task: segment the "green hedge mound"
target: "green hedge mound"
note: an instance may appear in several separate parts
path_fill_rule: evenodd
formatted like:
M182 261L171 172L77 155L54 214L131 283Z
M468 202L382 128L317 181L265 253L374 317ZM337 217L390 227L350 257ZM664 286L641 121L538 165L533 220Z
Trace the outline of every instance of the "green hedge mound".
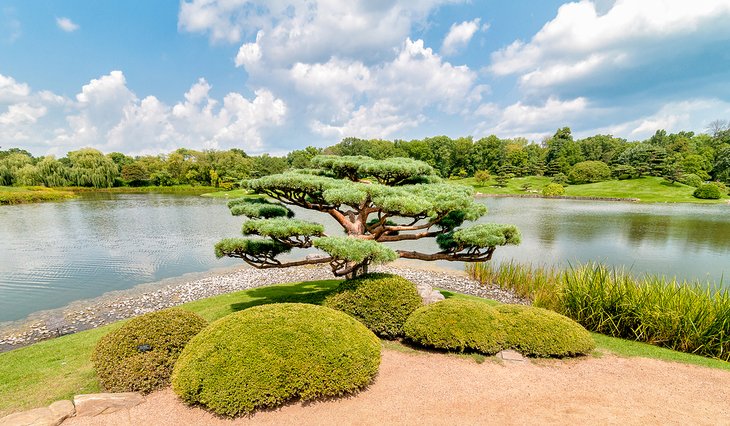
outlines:
M498 312L484 303L478 301L447 299L419 308L409 317L404 326L404 332L406 337L413 342L423 346L450 351L466 352L474 351L488 355L494 354L500 351L505 337L499 326Z
M338 396L354 392L368 385L379 369L381 344L378 338L362 324L346 314L321 306L292 303L283 303L253 307L227 316L213 323L194 338L183 351L175 367L172 379L173 390L188 404L200 404L219 415L238 416L258 409L278 406L293 398L309 399Z
M175 362L189 340L207 326L207 321L198 315L182 309L174 308L143 315L131 320L120 328L104 336L97 344L92 354L92 361L102 386L109 392L138 392L147 393L168 385Z
M399 276L390 274L369 274L358 278L344 281L338 288L335 293L325 300L325 306L344 312L358 320L379 336L391 339L403 336L403 325L409 316L422 305L422 300L413 282Z
M505 348L513 349L527 356L542 357L563 357L574 356L588 353L595 348L595 344L589 332L579 324L569 318L554 312L541 308L517 305L500 305L495 308L499 314L502 329L505 333Z
M421 308L414 312L404 325L405 336L412 342L427 347L450 351L467 352L477 352L487 355L491 355L505 349L513 349L527 356L540 357L560 357L573 356L590 352L595 346L590 334L579 324L559 314L539 308L515 305L501 305L494 307L478 301L448 299Z
M713 183L707 184L701 184L693 193L693 197L701 199L719 199L722 197L722 193L719 187Z

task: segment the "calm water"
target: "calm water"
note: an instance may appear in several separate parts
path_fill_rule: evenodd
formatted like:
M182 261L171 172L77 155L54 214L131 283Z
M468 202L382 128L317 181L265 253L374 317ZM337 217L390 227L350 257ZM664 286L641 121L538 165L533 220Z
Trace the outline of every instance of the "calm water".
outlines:
M230 216L224 201L199 197L149 194L104 194L63 202L1 207L0 215L0 321L20 319L35 311L63 306L72 301L99 296L107 292L184 274L241 264L235 259L215 259L212 247L219 239L238 235L242 219ZM517 247L498 248L494 260L514 259L535 263L562 263L598 260L615 265L625 265L635 272L649 272L718 281L730 272L730 206L655 205L557 200L500 198L482 200L491 210L484 220L517 224L523 232L523 244ZM434 249L431 244L408 242L401 246L425 250ZM327 219L327 231L333 235L341 232L333 222ZM298 217L314 220L322 217L299 210ZM441 266L462 269L464 264L441 262Z

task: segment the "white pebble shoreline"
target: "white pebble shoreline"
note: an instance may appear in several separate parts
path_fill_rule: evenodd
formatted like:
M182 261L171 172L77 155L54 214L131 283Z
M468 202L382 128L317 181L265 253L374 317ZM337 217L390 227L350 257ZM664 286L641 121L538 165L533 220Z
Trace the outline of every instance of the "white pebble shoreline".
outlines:
M26 320L14 322L0 328L0 353L40 341L97 327L135 316L222 294L276 284L305 281L334 279L329 266L305 266L293 268L259 270L245 267L231 272L212 275L202 278L171 284L163 284L158 287L117 291L101 297L74 303L66 307L34 314ZM439 288L496 300L505 303L529 303L512 293L493 286L483 285L461 273L411 268L403 266L384 265L370 269L374 272L386 272L400 275L418 284L424 283Z

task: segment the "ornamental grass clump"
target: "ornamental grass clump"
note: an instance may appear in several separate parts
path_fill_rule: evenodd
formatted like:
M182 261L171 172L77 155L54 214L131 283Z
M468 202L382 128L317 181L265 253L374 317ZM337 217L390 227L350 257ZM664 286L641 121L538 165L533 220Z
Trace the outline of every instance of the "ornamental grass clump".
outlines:
M590 334L580 325L566 317L543 309L526 306L512 305L501 305L494 307L478 301L448 299L420 308L410 317L404 327L406 337L411 341L420 345L449 351L466 352L475 352L490 355L506 349L516 350L526 356L541 357L563 357L580 355L590 352L595 346Z
M310 400L321 397L335 397L355 392L369 384L379 369L381 344L377 337L361 323L344 313L321 306L292 303L282 303L252 307L227 316L213 323L192 340L181 355L175 367L172 379L173 390L188 404L201 404L218 415L235 416L250 413L257 409L276 407L292 399Z
M392 339L402 336L403 332L403 325L409 316L422 305L422 300L413 282L396 275L382 273L365 275L358 278L344 281L338 287L335 293L327 297L324 304L328 307L342 311L355 318L381 337Z
M104 336L97 344L92 355L92 361L103 388L111 392L136 392L147 393L168 385L175 362L189 340L207 326L207 321L195 313L176 308L172 308L143 315L131 320L118 329Z

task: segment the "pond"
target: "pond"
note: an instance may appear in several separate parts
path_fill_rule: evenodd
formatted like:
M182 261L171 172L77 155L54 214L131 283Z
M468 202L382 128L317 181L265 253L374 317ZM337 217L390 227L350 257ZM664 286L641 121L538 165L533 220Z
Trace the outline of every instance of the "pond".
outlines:
M65 202L0 207L0 322L21 319L32 312L64 306L72 301L95 297L108 292L181 275L242 264L236 259L215 259L212 247L219 239L238 236L243 218L229 215L224 200L190 196L159 194L87 194L81 198ZM536 264L571 263L598 260L614 265L624 265L636 273L647 272L718 281L730 270L730 207L714 205L642 204L511 198L479 199L491 209L484 221L518 224L524 235L521 246L497 248L494 261L512 259ZM402 248L433 250L435 244L419 242L403 243ZM318 220L323 216L297 210L302 219ZM340 233L334 222L325 218L328 233ZM461 263L438 262L441 267L464 269Z

